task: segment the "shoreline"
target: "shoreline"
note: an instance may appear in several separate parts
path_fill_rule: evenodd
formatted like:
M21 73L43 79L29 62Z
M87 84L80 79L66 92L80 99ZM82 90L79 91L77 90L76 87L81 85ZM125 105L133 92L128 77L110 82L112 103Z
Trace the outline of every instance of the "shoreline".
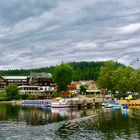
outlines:
M3 104L13 103L13 101L0 101L0 104L5 103Z
M9 101L0 101L0 104L12 104L21 105L23 100L13 100ZM117 100L117 102L121 104L122 106L122 104L133 103L139 103L140 105L140 99L136 99L138 100L130 100L129 102L126 100ZM50 101L51 102L56 101L53 99L45 99L47 100L46 101ZM87 99L86 97L87 102L92 102L92 99L91 98ZM100 102L102 101L98 99L98 100L95 101ZM80 99L82 101L85 99ZM45 101L46 100L42 100L43 101ZM40 100L35 100L38 101ZM106 102L105 100L104 102Z

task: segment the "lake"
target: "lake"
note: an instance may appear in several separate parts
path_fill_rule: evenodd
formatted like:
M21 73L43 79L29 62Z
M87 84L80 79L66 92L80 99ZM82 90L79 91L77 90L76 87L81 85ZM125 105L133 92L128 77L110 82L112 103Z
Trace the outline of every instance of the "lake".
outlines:
M96 108L92 108L86 109L88 108L78 109L74 108L70 109L55 109L36 107L26 106L22 106L7 104L0 104L0 140L115 140L121 140L119 139L126 140L124 139L136 140L140 139L140 108L134 108L130 109L128 114L120 111L122 110L115 111L111 109Z

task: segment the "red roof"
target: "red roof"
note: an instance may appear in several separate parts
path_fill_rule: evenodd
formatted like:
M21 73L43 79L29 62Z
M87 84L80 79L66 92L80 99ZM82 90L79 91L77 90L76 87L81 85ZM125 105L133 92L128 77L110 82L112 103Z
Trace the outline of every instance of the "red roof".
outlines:
M72 84L67 86L69 90L70 89L76 89L76 84Z

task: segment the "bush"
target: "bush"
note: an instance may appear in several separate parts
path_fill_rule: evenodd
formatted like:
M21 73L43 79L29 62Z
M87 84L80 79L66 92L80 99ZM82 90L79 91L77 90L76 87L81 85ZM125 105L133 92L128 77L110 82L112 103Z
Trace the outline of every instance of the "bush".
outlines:
M15 100L19 100L20 99L20 95L18 93L14 98Z
M22 94L21 97L21 99L25 100L29 98L29 95L27 94Z
M95 97L93 96L95 95L86 95L86 97L91 98Z
M56 92L54 94L53 92L53 97L56 98L56 97L60 97L60 93Z
M30 100L34 100L38 99L38 97L34 95L29 95L28 99Z
M0 93L0 101L9 101L10 100L5 93Z

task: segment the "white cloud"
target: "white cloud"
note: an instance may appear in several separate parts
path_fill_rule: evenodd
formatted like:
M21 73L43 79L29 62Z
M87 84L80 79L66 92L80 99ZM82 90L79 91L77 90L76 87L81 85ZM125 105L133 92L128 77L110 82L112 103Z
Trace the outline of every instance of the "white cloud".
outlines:
M10 1L0 0L0 53L1 51L0 60L0 68L28 68L52 65L54 65L62 62L62 60L66 62L74 61L87 60L107 60L112 59L127 64L132 60L138 57L140 52L139 46L140 42L139 40L140 34L140 17L139 19L140 9L139 10L140 0L127 1L129 0L114 0L116 1L108 0L61 0L44 0L40 1L36 0L27 0L23 1L15 0Z
M135 24L130 24L120 28L120 31L123 33L127 33L125 34L129 33L133 33L137 31L140 31L140 23L133 23Z

